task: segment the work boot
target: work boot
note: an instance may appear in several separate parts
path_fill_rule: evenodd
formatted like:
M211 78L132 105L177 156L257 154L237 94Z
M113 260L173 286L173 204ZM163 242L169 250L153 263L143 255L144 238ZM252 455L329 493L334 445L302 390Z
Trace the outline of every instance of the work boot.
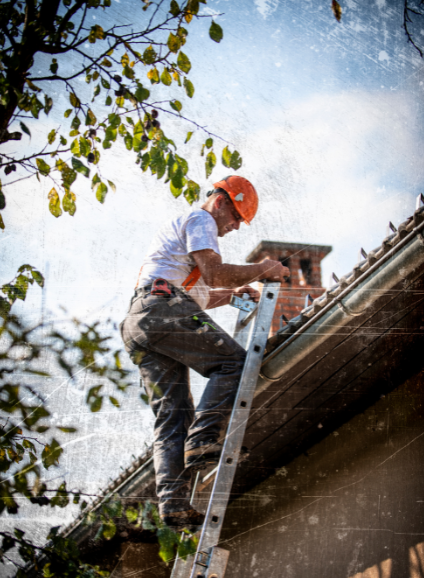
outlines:
M218 463L220 459L222 450L222 445L216 442L212 442L212 443L187 450L184 453L184 463L186 468L191 468L193 471L202 470Z
M205 515L200 513L190 506L186 511L170 512L160 515L161 520L171 529L178 532L183 530L185 528L192 532L196 531L204 522Z

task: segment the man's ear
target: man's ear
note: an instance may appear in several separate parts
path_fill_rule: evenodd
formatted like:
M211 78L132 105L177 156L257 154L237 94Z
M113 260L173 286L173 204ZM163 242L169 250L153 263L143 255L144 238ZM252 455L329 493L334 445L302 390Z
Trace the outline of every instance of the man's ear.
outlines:
M217 195L216 200L215 198L214 206L216 209L220 209L223 207L225 200L224 196L222 195Z

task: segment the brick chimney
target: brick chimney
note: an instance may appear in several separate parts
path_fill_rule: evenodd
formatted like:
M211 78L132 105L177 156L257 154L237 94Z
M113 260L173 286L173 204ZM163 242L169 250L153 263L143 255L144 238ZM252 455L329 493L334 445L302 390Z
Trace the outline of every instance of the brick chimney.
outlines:
M282 313L290 320L298 315L305 306L307 293L314 299L323 294L325 290L321 285L321 260L332 250L332 246L315 245L270 241L261 241L255 249L246 258L247 263L258 263L267 257L271 259L280 261L290 269L290 278L282 282L270 335L275 334L280 328L280 320Z

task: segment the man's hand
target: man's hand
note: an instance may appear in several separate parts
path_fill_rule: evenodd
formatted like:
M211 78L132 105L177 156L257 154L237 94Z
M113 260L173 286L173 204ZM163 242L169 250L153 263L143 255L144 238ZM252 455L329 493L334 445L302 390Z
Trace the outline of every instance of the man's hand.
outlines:
M221 256L210 249L205 249L190 253L193 257L201 273L202 278L207 285L212 288L228 288L233 289L258 280L266 279L270 281L282 281L285 276L289 276L290 272L288 268L283 266L280 261L276 261L267 259L260 263L245 265L222 264Z
M263 279L270 281L281 281L285 278L290 276L290 271L288 267L283 266L281 262L279 261L272 260L267 257L261 263L264 267L264 275Z
M260 298L260 292L249 285L244 285L244 286L237 288L231 293L242 298L245 293L249 295L250 299L251 299L256 302L258 302Z

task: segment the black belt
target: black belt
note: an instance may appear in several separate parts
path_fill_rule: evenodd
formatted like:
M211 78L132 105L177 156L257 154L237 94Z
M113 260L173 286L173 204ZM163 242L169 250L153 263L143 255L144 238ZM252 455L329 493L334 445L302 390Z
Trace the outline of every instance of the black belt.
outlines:
M144 296L148 293L150 293L152 289L153 283L137 289L136 289L132 298L132 301L137 298L141 296L141 295ZM170 283L165 280L169 288L174 296L179 290L179 289Z

